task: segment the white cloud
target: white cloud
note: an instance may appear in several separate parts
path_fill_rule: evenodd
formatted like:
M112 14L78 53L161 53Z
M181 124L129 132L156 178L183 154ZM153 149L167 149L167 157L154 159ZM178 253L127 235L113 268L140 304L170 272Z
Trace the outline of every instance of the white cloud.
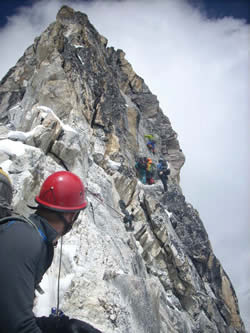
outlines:
M210 21L183 0L149 1L135 0L133 1L100 1L92 3L84 3L80 1L67 1L63 2L87 14L91 22L101 34L108 38L110 46L123 49L126 53L126 57L138 74L144 78L151 91L157 95L164 113L169 117L179 137L182 148L186 156L186 163L182 172L181 182L187 199L198 209L207 230L215 252L229 275L239 296L243 312L247 311L242 291L248 289L249 239L249 160L248 145L250 141L248 133L249 113L248 91L249 87L249 51L248 46L249 26L242 21L230 18ZM60 0L40 1L30 9L22 10L19 15L11 18L8 25L0 31L1 52L0 57L0 76L4 75L23 53L26 47L33 43L33 39L55 19L56 13L62 4Z

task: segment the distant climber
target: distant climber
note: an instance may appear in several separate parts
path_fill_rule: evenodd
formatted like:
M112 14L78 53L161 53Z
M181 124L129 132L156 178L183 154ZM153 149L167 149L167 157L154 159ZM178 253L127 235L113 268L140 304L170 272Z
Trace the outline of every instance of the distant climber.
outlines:
M122 212L124 214L123 221L125 225L125 227L127 231L129 230L133 231L134 229L133 224L132 226L132 221L133 221L135 216L134 215L134 208L131 208L131 213L129 213L126 207L124 200L119 200L119 204Z
M155 153L155 149L156 141L153 135L149 134L150 135L144 135L144 137L148 139L147 144L146 144L150 152L151 151L154 155Z
M135 165L136 171L137 169L138 176L140 180L143 184L146 184L147 180L146 182L146 174L147 162L147 158L145 157L140 157L136 163Z
M125 227L127 231L129 230L133 231L134 229L133 225L132 224L133 221L135 216L134 216L133 212L134 214L134 208L132 208L131 211L130 215L128 211L126 212L124 217L123 220L123 221L125 225Z
M13 333L21 332L44 333L57 333L61 332L68 333L101 333L101 332L85 322L64 316L35 317L32 310L33 306L35 291L43 276L52 263L54 252L54 248L59 238L69 232L77 219L81 210L85 209L87 204L84 185L78 176L68 171L60 171L52 174L43 183L39 194L35 199L38 205L34 214L30 215L29 219L19 216L9 216L5 217L0 220L0 264L1 268L0 281L0 332ZM13 198L10 194L9 199Z
M5 216L9 216L12 214L11 203L12 205L13 191L11 181L8 174L0 167L0 218L7 217Z
M155 183L154 178L153 180L154 168L154 164L151 158L147 158L146 175L146 183L149 185L151 185Z
M170 175L170 169L168 167L167 161L162 158L160 158L157 165L157 173L159 177L162 182L164 188L164 192L167 192L168 188L167 184L168 178L169 173Z

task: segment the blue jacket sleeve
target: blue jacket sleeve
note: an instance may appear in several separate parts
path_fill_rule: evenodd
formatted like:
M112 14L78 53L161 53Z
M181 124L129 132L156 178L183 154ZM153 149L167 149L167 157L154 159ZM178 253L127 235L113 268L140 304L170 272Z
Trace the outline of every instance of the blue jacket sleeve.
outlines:
M39 261L39 257L41 246L41 239L38 233L34 228L27 224L22 222L14 222L16 223L1 226L0 233L0 263L1 267L0 282L0 314L0 332L17 333L42 333L36 322L35 317L32 311L34 298L36 269Z

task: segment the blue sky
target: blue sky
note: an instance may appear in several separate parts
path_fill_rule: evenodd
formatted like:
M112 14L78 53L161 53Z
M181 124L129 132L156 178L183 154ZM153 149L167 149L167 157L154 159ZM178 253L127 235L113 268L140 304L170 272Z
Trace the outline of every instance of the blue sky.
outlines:
M189 0L190 4L191 4L195 7L199 8L199 10L204 12L209 19L215 19L222 18L226 16L231 16L237 19L245 19L249 24L250 20L250 1L248 0ZM7 22L9 16L16 14L17 10L20 6L26 6L28 7L38 1L36 0L12 0L8 1L1 1L0 6L0 27L3 27ZM94 1L92 0L81 0L77 2L84 3L89 3Z
M82 1L41 0L32 5L15 11L15 15L3 10L3 0L0 4L1 22L6 13L10 17L0 31L0 78L4 76L23 54L25 50L48 25L55 20L56 14L62 4L66 4L87 14L91 22L101 34L108 38L108 45L125 51L127 60L131 63L136 73L143 77L152 92L157 95L162 110L169 118L174 129L178 134L181 147L186 157L186 162L181 173L181 185L186 198L199 212L212 244L213 249L233 283L240 301L241 312L246 318L249 313L250 301L249 270L250 237L249 232L249 186L250 182L249 173L250 166L249 155L249 31L249 1L241 0L213 0L202 1L168 0ZM31 0L11 1L6 3L30 4Z
M199 10L204 12L209 19L220 19L224 17L232 17L238 19L245 19L249 24L250 18L250 14L249 12L250 4L249 0L189 0L189 3L195 7L200 9Z

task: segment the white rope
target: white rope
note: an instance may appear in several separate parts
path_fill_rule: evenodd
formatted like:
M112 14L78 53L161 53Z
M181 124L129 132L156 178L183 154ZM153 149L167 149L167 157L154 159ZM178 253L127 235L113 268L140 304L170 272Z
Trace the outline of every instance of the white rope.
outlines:
M56 313L57 317L59 314L59 310L60 298L59 294L60 290L60 279L61 269L62 255L62 251L63 237L61 237L60 253L59 262L58 280L57 289L57 304Z

